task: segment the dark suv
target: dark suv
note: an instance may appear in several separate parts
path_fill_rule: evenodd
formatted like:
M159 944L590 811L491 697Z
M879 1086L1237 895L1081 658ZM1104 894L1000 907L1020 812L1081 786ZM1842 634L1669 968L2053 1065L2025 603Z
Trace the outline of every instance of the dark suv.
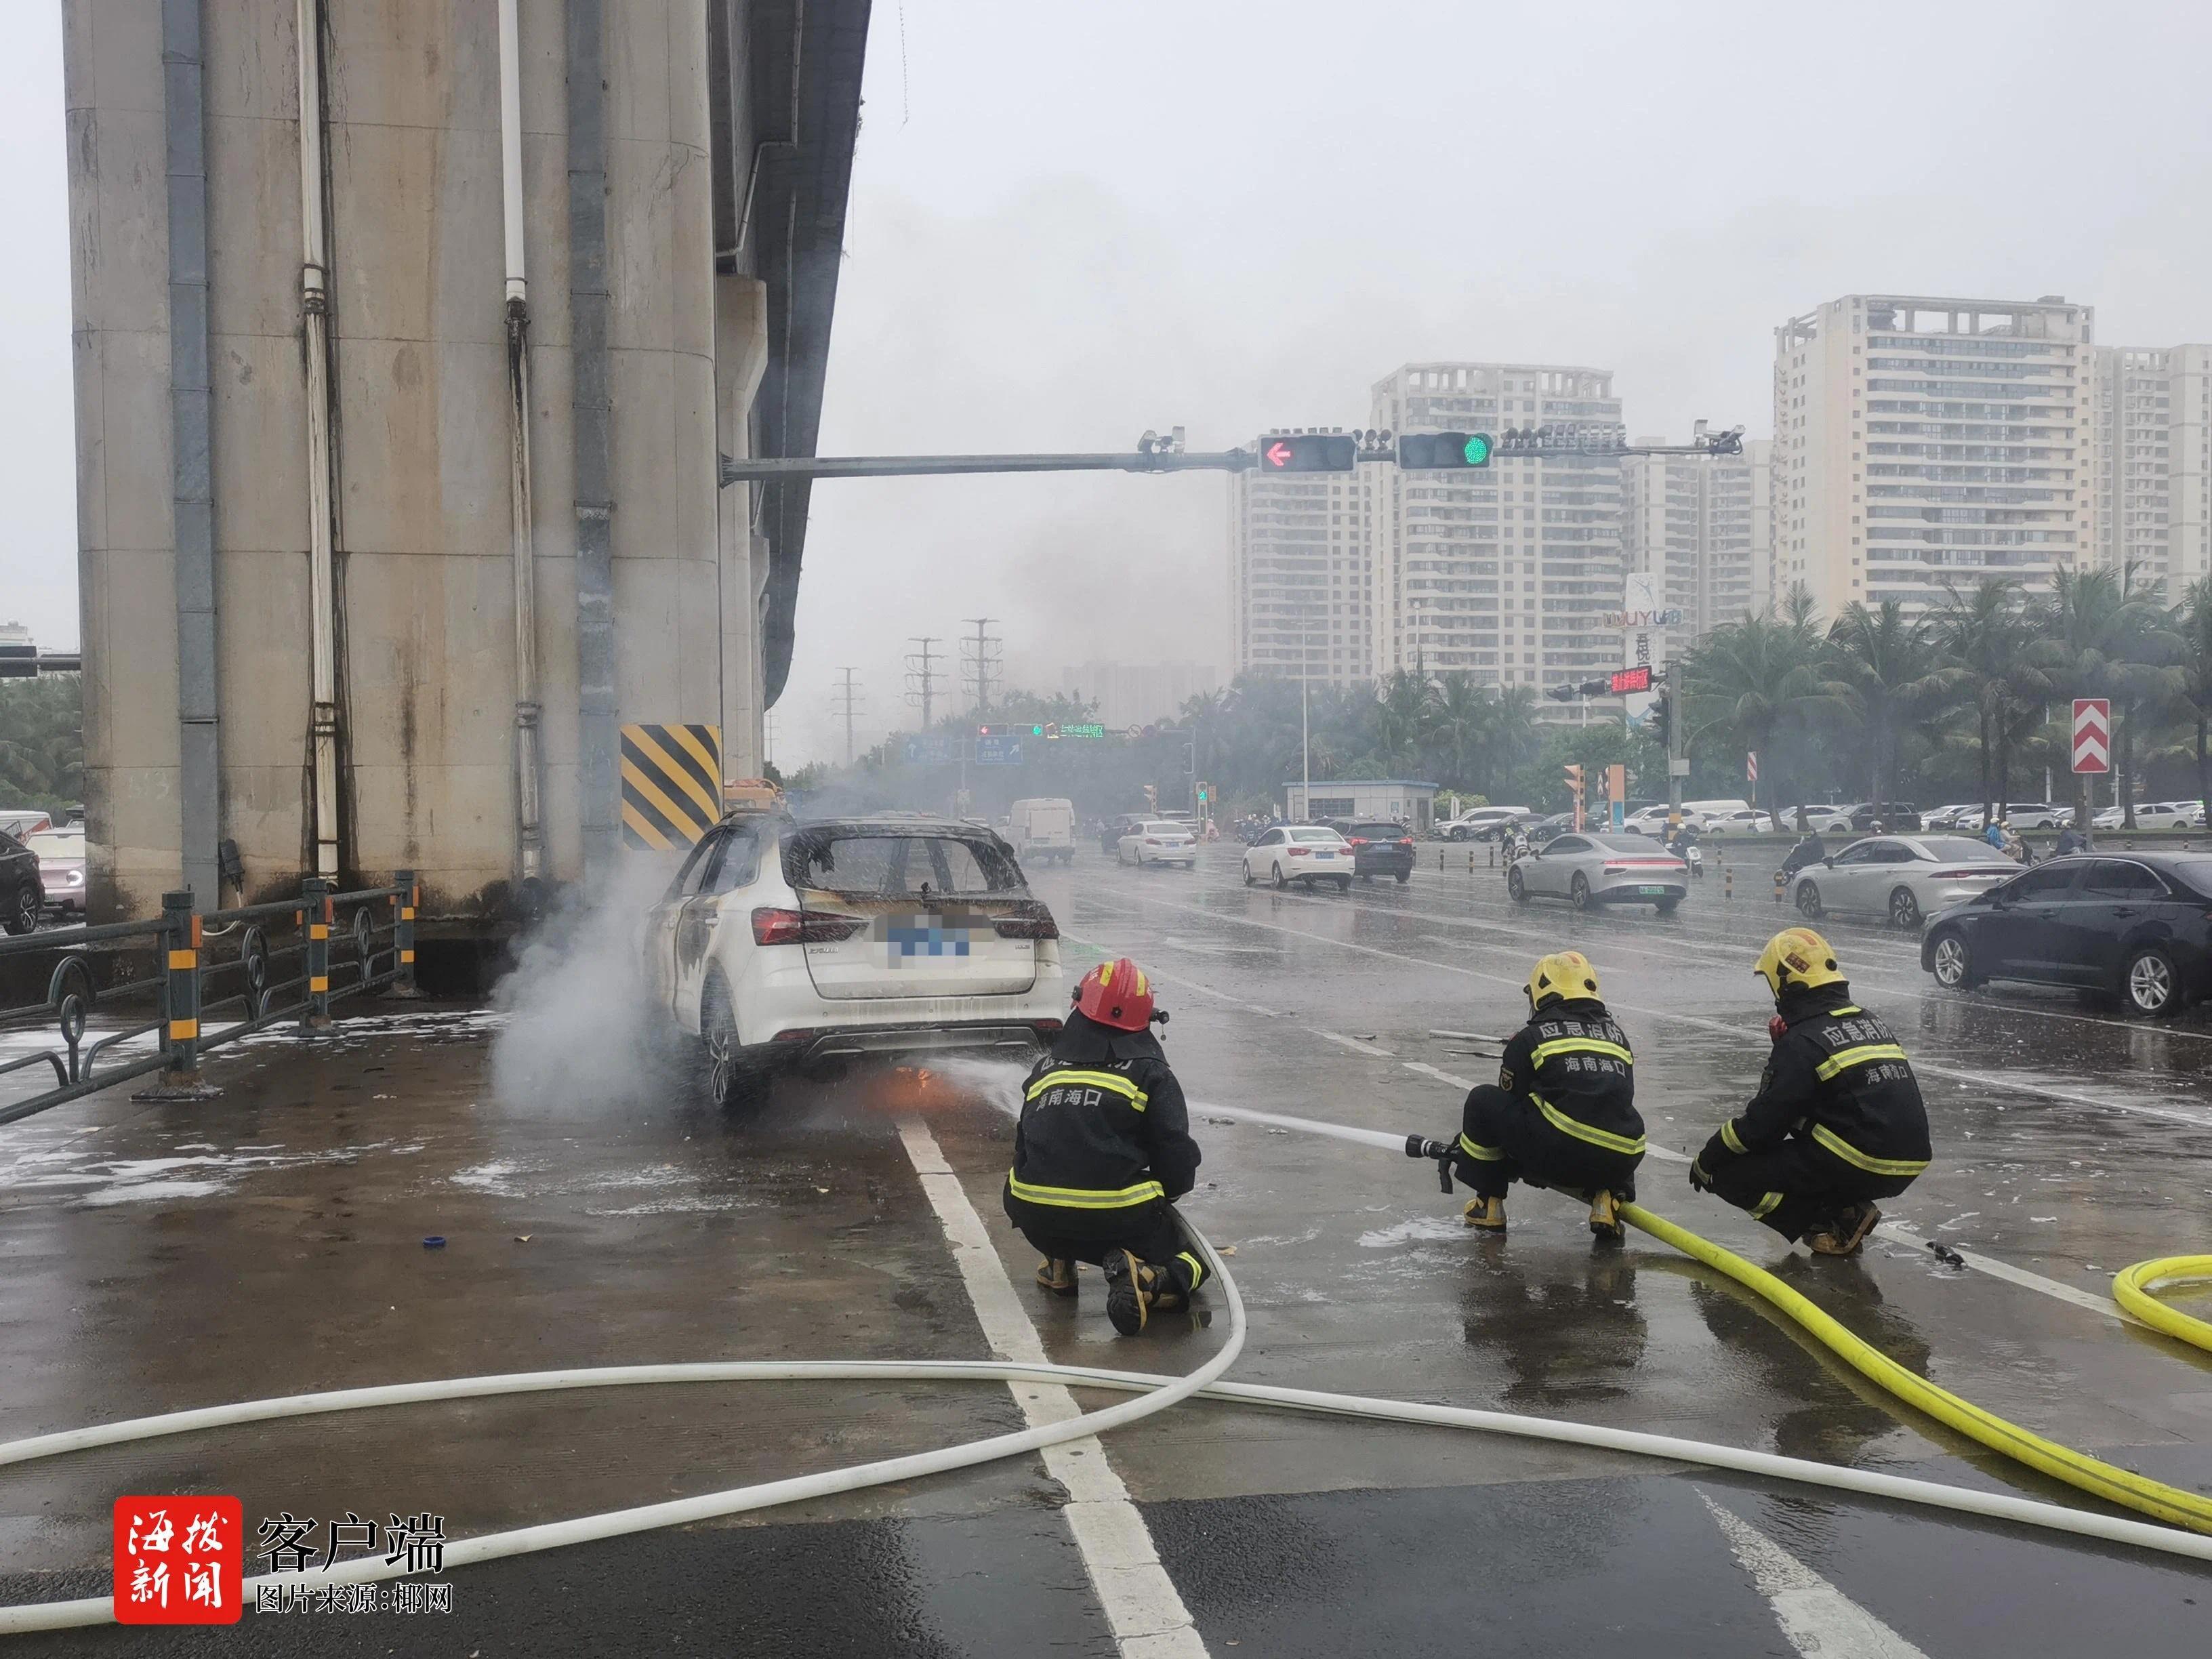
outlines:
M1917 806L1910 803L1860 803L1850 808L1850 822L1853 831L1861 833L1917 834L1922 831L1923 823Z
M45 902L39 860L21 842L4 831L0 831L0 927L11 935L28 933L37 927Z
M1393 875L1401 884L1408 882L1414 862L1414 845L1409 829L1392 821L1350 822L1339 827L1353 850L1354 872L1363 878L1379 874Z

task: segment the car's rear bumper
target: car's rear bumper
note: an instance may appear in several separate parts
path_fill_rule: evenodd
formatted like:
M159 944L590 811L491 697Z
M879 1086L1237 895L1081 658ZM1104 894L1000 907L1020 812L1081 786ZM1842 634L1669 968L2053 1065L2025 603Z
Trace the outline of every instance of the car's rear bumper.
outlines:
M1397 854L1362 858L1355 860L1355 872L1362 875L1375 874L1410 874L1416 860L1409 851Z
M786 1030L768 1042L748 1046L747 1056L764 1063L808 1063L832 1060L884 1059L947 1054L985 1054L1019 1059L1040 1052L1059 1031L1060 1022L1057 1018L1026 1024L1000 1021L946 1024L872 1025Z
M1594 889L1590 895L1593 903L1650 903L1681 899L1686 896L1687 888L1686 879L1669 878L1656 882L1621 883Z

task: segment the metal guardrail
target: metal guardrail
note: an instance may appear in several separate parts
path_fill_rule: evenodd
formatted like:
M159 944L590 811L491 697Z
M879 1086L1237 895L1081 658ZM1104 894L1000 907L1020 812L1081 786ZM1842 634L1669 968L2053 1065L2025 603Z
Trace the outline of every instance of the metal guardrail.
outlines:
M416 997L415 928L419 892L413 871L403 870L386 886L337 892L322 878L306 878L299 897L195 915L190 890L167 893L159 919L70 927L0 940L0 959L56 953L43 1001L0 1009L0 1031L53 1024L59 1045L0 1061L0 1076L46 1065L52 1068L56 1087L0 1106L1 1125L157 1071L160 1083L139 1097L189 1099L210 1096L198 1070L201 1055L291 1018L308 1034L329 1028L333 1004L385 987L401 998ZM157 993L158 1017L84 1042L91 1015L149 992ZM137 942L155 957L155 972L100 987L97 959L125 953ZM159 1035L156 1054L100 1066L103 1055L149 1033ZM203 1032L211 1016L230 1016L212 1036Z

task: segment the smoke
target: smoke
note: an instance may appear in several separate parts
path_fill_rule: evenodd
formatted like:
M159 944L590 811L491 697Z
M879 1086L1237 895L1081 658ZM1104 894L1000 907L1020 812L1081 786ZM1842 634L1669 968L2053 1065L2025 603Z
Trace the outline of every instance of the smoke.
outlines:
M504 1104L538 1113L585 1115L665 1095L670 1085L679 1082L684 1054L665 1012L655 1004L644 970L648 913L674 875L672 864L634 854L595 892L574 888L522 949L517 966L494 990L494 1003L507 1017L490 1048L492 1093Z

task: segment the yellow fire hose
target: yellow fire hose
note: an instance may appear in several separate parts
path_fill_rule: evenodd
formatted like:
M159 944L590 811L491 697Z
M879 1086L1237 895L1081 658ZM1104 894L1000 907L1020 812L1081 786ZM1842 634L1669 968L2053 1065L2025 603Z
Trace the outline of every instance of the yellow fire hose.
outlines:
M2165 1258L2137 1263L2114 1276L2113 1298L2124 1311L2147 1326L2175 1339L2212 1352L2212 1323L2172 1309L2156 1299L2157 1291L2185 1284L2212 1282L2212 1254Z
M2098 1498L2197 1533L2212 1534L2212 1499L2127 1471L2041 1437L1944 1390L1881 1353L1771 1273L1636 1204L1620 1206L1621 1218L1729 1278L1767 1300L1867 1377L1914 1407L1990 1449ZM2212 1278L2212 1256L2191 1256L2146 1262L2124 1271L2115 1282L2115 1296L2122 1306L2148 1326L2212 1350L2212 1326L2159 1304L2149 1292L2158 1285Z

